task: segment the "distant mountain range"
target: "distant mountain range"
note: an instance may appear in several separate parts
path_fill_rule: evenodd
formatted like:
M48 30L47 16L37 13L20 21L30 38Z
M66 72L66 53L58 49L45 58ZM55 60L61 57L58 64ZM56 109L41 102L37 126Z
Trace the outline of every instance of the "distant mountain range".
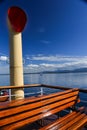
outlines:
M74 69L73 72L87 72L87 68L80 68L78 69Z
M79 69L67 70L62 70L50 71L38 72L33 73L35 72L30 73L32 72L29 72L25 73L24 71L24 74L36 74L49 73L76 73L83 72L87 72L87 68L77 68ZM10 75L8 74L2 74L5 75ZM1 73L0 75L2 75Z
M70 73L83 72L87 72L87 68L77 68L79 69L67 70L62 70L50 71L46 71L42 73Z

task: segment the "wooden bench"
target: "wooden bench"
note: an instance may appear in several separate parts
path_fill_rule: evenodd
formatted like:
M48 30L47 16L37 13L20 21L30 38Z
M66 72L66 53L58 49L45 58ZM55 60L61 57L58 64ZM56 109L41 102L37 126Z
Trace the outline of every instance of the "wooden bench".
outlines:
M75 108L76 103L80 102L79 95L79 90L75 88L76 89L71 89L66 91L60 92L55 93L39 97L33 98L28 98L16 101L14 101L7 103L3 105L2 103L0 106L0 130L18 130L18 128L21 128L29 124L41 119L45 119L44 118L59 112L67 108L72 108L73 110L72 112L62 117L61 117L52 123L47 125L40 128L40 130L67 130L67 129L71 130L75 130L80 129L85 125L87 124L87 116L83 111L81 108L77 110Z

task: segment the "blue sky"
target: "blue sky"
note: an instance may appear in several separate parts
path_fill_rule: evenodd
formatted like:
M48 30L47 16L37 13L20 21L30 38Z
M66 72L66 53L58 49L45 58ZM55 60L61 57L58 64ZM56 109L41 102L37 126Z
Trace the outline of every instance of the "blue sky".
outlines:
M73 69L78 68L87 67L87 4L81 0L25 0L0 0L0 73L5 73L9 72L9 65L7 61L8 61L9 55L9 34L7 24L7 11L9 7L14 6L18 6L23 9L24 9L27 14L27 24L23 32L22 43L23 49L23 57L25 62L24 65L24 71L31 72L44 71L49 70L51 71L61 69Z

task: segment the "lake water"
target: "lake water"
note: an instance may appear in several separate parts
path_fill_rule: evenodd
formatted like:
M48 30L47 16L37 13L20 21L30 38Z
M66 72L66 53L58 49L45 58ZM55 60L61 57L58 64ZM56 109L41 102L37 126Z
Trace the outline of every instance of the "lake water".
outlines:
M87 89L87 73L61 73L57 74L53 73L55 74L28 74L24 75L24 84L39 84L37 83L42 84L44 84L55 85L68 87L79 88ZM9 75L0 75L0 86L5 86L10 85L10 79ZM85 94L81 93L81 97L83 101L84 100L87 101L87 95L87 94ZM33 88L30 90L29 89L27 90L26 88L25 92L29 90L30 92L37 91L39 91L40 88ZM46 89L43 91L49 90L51 92L54 90L50 89ZM87 106L87 102L85 103Z
M87 88L87 73L61 73L59 74L28 74L24 75L24 84L39 84L37 83L43 84L58 85L68 87L72 87L83 88ZM10 81L9 83L10 80L9 75L0 75L0 86L5 86L10 85Z

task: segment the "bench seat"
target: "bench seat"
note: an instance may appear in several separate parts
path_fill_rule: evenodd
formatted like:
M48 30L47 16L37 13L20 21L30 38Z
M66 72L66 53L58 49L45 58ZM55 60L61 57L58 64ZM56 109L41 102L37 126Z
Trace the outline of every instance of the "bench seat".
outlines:
M60 117L60 119L58 119L50 124L47 125L40 129L41 130L81 130L81 128L83 128L87 123L87 115L85 113L85 109L86 108L82 107L77 110L79 111L74 111L68 114L63 117Z
M73 89L68 90L61 92L57 92L52 94L46 95L42 95L44 96L38 97L28 98L16 101L12 101L7 103L3 105L2 103L0 106L0 130L17 130L20 128L25 127L25 126L30 124L36 121L40 120L44 120L44 118L48 117L54 114L58 114L59 112L68 108L75 108L75 105L80 102L79 95L79 89L75 88ZM85 113L84 114L82 107L81 110L75 110L71 113L59 119L58 119L54 122L46 126L42 126L41 130L65 130L68 128L71 130L76 130L73 128L82 128L86 123L87 125L87 117Z

